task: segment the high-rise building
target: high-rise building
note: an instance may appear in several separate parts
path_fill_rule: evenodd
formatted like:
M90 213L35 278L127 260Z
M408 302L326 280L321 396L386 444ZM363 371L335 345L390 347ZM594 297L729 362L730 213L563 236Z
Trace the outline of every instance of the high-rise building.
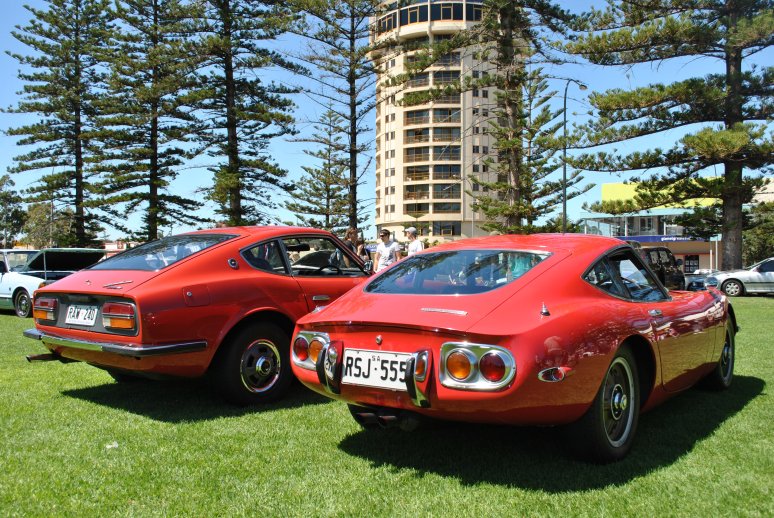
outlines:
M402 84L390 86L390 78L406 72L408 67L422 55L421 49L450 38L456 33L481 21L482 0L444 2L435 0L412 0L408 2L383 2L379 16L373 22L372 42L379 44L371 56L379 70L376 116L376 226L399 233L406 227L413 226L420 230L420 238L440 241L487 234L480 227L483 217L470 209L471 197L465 191L477 192L480 187L470 179L472 174L491 182L494 173L484 159L496 159L488 129L490 114L494 107L495 97L492 88L471 89L462 93L451 93L420 104L407 103L410 94L447 85L469 77L474 79L486 74L491 65L479 60L476 48L456 49L434 60L433 64Z

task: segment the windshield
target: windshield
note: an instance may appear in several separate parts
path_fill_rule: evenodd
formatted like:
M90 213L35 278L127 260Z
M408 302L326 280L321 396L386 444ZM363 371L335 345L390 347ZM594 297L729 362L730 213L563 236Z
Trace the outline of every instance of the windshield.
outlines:
M8 267L10 271L18 271L22 269L26 264L32 255L36 254L38 252L35 250L31 250L29 251L22 251L6 252L6 256Z
M159 240L147 243L123 252L94 265L91 269L100 270L136 270L153 271L165 268L186 257L234 237L234 235L220 234L192 234L167 237Z
M543 252L500 250L456 250L415 255L403 260L367 285L364 291L373 293L408 294L474 294L483 293L503 286L520 277L551 254Z

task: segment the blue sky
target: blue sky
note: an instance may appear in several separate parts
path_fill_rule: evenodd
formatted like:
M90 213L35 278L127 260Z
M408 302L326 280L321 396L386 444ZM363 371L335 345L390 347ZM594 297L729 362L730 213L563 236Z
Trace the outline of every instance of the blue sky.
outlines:
M653 83L668 82L688 77L699 77L714 71L721 72L720 63L707 60L688 60L665 64L648 64L626 69L619 67L602 67L591 65L566 65L546 72L559 77L570 77L586 83L590 89L581 92L575 85L570 85L568 93L568 126L585 118L583 114L590 109L586 99L589 93L615 87L628 88ZM29 51L10 34L16 25L26 26L30 13L23 7L25 3L41 9L47 4L42 0L4 0L4 12L0 20L0 49L25 54ZM270 151L290 173L290 178L300 178L303 165L315 165L302 151L304 144L282 140L273 143ZM0 70L3 80L0 84L0 107L5 108L15 105L18 101L17 92L23 88L17 77L18 63L4 52L0 56ZM196 190L211 181L211 174L203 167L183 171L171 188L179 195L201 199ZM597 183L597 186L568 204L568 217L575 220L580 216L582 203L597 201L600 196L599 183L621 181L625 178L587 173L585 183ZM4 173L13 163L13 157L22 153L14 137L6 136L3 132L0 136L0 170ZM298 106L296 114L299 121L315 120L317 105L300 96L295 99ZM29 116L0 112L0 132L32 120ZM621 145L622 150L627 146L669 147L677 135L661 135L649 141ZM17 188L22 189L39 179L41 172L27 172L13 176ZM366 183L359 190L360 199L374 199L374 175L368 173ZM571 9L580 10L591 5L603 7L603 0L573 0ZM774 50L770 48L756 57L755 62L771 65L774 60ZM373 205L369 205L370 219L363 228L367 239L376 235L373 223ZM564 81L553 86L557 90L556 107L561 106ZM300 42L288 37L279 47L296 48ZM191 229L181 226L162 229L166 233L177 233ZM293 221L292 215L281 211L278 218ZM121 237L116 231L108 229L105 237ZM312 130L308 124L300 123L298 128L303 132ZM212 216L212 205L202 210L203 215ZM133 216L129 220L139 226L139 216Z

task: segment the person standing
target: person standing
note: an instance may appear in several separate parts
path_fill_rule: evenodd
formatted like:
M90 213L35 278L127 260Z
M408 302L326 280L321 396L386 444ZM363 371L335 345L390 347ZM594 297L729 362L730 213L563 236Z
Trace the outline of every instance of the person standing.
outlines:
M407 250L407 255L410 256L424 250L424 245L421 241L417 239L417 229L413 226L403 230L409 240L409 244Z
M386 229L382 229L379 234L380 238L380 242L377 247L375 260L376 264L376 273L383 269L398 261L400 257L400 244L391 239L390 232Z

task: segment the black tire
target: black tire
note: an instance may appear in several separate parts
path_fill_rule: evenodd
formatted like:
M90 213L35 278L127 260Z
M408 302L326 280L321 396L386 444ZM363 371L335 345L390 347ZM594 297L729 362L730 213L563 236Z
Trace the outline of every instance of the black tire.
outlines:
M29 293L25 290L21 288L14 297L14 308L17 315L22 318L27 318L31 316L32 304L31 299Z
M730 279L722 283L721 290L727 295L731 297L739 296L744 295L745 291L744 286L742 282L735 279Z
M703 383L703 387L713 390L724 390L729 388L732 382L735 360L735 336L733 330L729 327L726 331L725 340L718 363L711 373L704 378ZM729 326L734 325L729 321Z
M285 394L291 383L293 377L289 361L289 345L290 339L282 329L272 323L254 323L245 327L220 346L226 348L220 352L211 372L216 390L229 402L241 406L275 401Z
M639 379L635 357L627 345L623 345L617 352L606 372L597 394L590 408L582 418L568 427L570 441L578 455L585 459L600 463L616 462L626 456L631 448L637 428L640 408L640 390Z

